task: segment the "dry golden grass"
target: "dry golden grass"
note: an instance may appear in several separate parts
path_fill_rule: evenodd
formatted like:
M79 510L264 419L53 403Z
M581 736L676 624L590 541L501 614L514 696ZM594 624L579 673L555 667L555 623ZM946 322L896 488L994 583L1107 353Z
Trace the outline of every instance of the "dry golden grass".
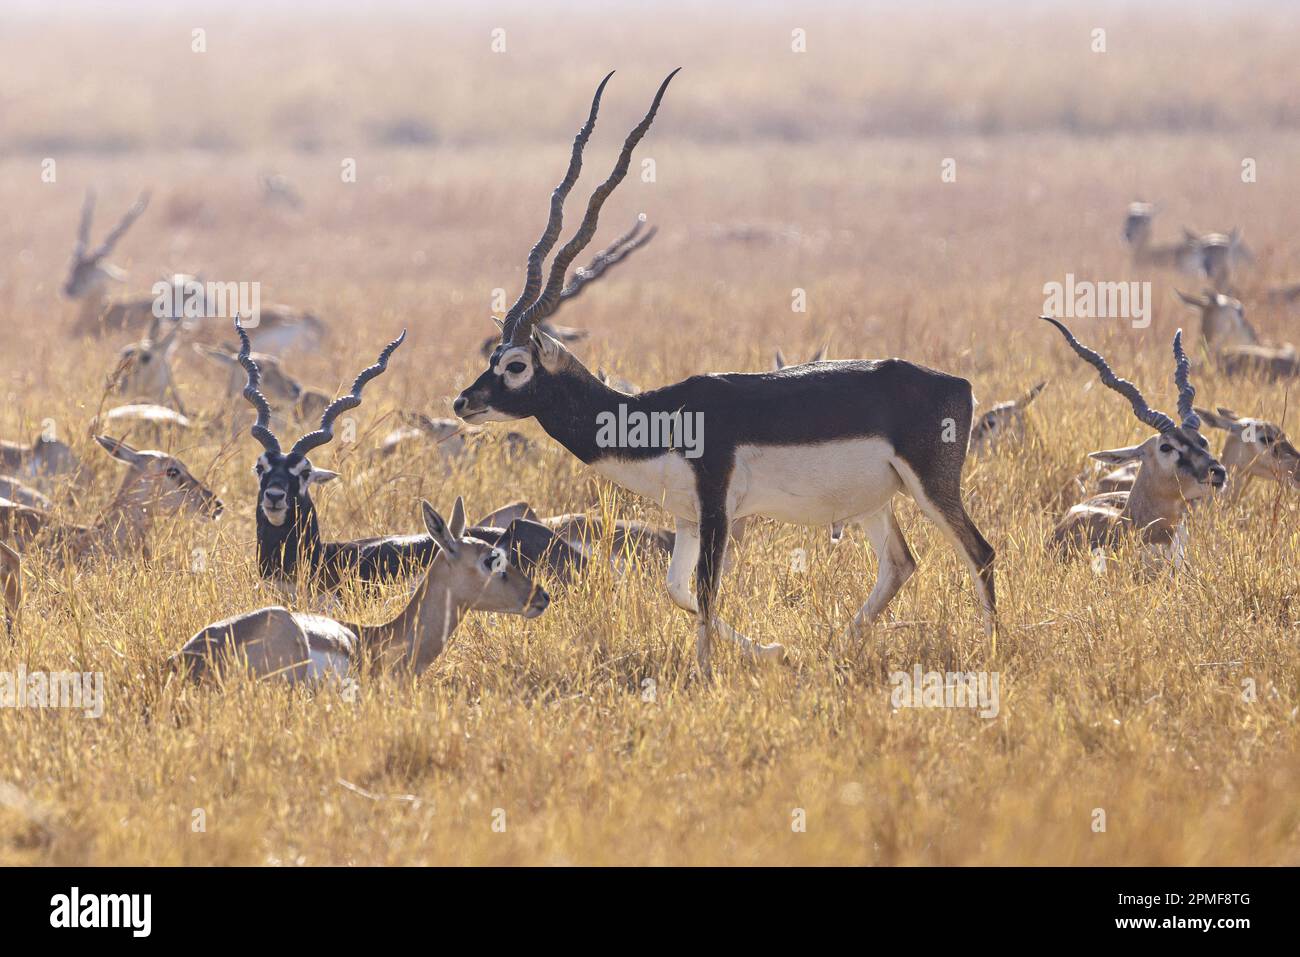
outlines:
M477 373L493 288L513 293L595 77L618 66L576 197L607 168L619 138L668 67L686 65L638 156L656 159L657 183L629 179L605 210L602 239L645 210L662 235L560 319L594 330L581 356L647 387L705 371L766 368L774 346L799 356L829 338L834 357L899 355L969 377L985 406L1049 377L1024 448L967 466L969 508L997 551L1001 630L996 648L983 636L966 573L910 502L899 513L921 568L865 643L840 637L874 580L874 562L859 530L833 549L824 531L758 523L724 589L723 615L747 632L788 646L788 666L756 668L723 649L712 688L693 679L693 623L663 595L662 567L641 568L620 583L598 572L535 621L471 615L444 656L420 681L366 681L354 698L240 683L223 694L166 683L163 659L207 622L278 599L258 585L252 559L255 442L188 441L180 454L228 503L220 523L165 519L154 534L155 560L64 573L30 556L27 609L15 643L0 646L0 667L104 672L105 715L0 709L0 863L475 863L1300 864L1298 498L1257 486L1238 508L1198 511L1187 571L1172 583L1055 561L1041 547L1090 451L1144 436L1127 411L1038 319L1045 281L1154 279L1155 322L1081 321L1076 330L1163 407L1173 406L1169 336L1194 320L1174 297L1172 276L1135 274L1117 240L1124 204L1138 196L1164 201L1157 232L1242 225L1261 262L1242 284L1251 319L1269 340L1296 339L1293 320L1262 307L1260 288L1300 277L1292 202L1298 160L1294 11L1266 3L1252 13L1107 15L1110 54L1087 54L1088 21L1070 12L916 15L891 11L577 17L574 38L557 43L559 16L524 11L302 22L207 19L209 54L189 53L189 20L10 21L0 33L0 226L1 436L29 438L48 417L96 470L93 491L63 513L86 520L110 498L118 473L86 435L119 341L68 341L72 307L58 296L84 188L98 188L100 231L147 185L155 202L115 256L139 296L163 269L262 283L263 297L313 309L333 327L327 347L292 364L306 382L335 389L402 326L412 334L358 411L359 443L325 449L318 464L345 474L316 497L327 537L419 529L418 496L445 508L461 493L476 514L521 496L549 512L594 508L664 522L663 512L598 482L529 423L540 454L512 461L498 445L444 473L435 453L369 467L365 453L401 406L447 415L447 399ZM1001 714L891 709L888 673L914 666L1000 673ZM1200 401L1281 419L1288 398L1283 385L1226 380L1207 367L1195 375ZM289 174L306 199L299 214L262 206L255 175L266 168ZM223 403L198 360L181 359L181 394L208 417ZM435 132L438 142L416 149L382 144L385 129L409 120ZM401 597L396 590L344 611L377 622ZM490 55L488 29L506 26L511 53ZM787 52L792 27L809 29L809 54ZM357 158L359 183L339 182L342 158ZM40 183L42 157L58 159L58 183ZM958 182L940 184L942 158L958 160ZM1246 156L1259 160L1259 183L1239 181ZM807 289L809 313L790 312L793 288ZM807 572L790 570L796 548L807 549ZM1106 833L1092 832L1093 809L1107 811Z

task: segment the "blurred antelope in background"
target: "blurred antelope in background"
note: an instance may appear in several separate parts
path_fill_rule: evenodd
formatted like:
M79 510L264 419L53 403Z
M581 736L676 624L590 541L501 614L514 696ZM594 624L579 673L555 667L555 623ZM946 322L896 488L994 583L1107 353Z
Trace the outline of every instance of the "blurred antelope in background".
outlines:
M1154 203L1134 202L1129 205L1123 228L1123 236L1132 253L1134 263L1172 269L1189 274L1201 273L1203 261L1196 236L1185 233L1181 242L1158 246L1153 240L1153 218L1158 209Z
M1230 409L1219 407L1216 413L1199 407L1195 410L1206 425L1227 432L1219 460L1227 470L1227 483L1225 494L1234 499L1240 496L1253 478L1259 478L1300 490L1300 454L1278 425L1260 418L1240 417ZM1098 485L1102 492L1131 490L1140 462L1136 459L1105 476Z
M55 438L47 437L42 432L29 445L0 439L0 473L8 475L37 480L73 474L79 470L80 462L69 445Z
M125 398L166 406L169 401L184 415L184 407L176 387L172 367L180 326L176 323L154 317L144 339L126 346L120 351L118 365L114 373L114 390Z
M14 504L0 505L0 540L13 542L19 552L24 551L34 540L61 560L65 557L77 562L95 557L118 558L133 555L149 558L148 534L158 513L188 511L216 519L222 512L222 503L210 489L194 477L182 461L163 452L151 450L138 451L119 440L98 434L95 439L109 455L129 467L114 500L96 523L86 526L60 522L47 512Z
M280 606L264 608L211 624L190 638L171 662L185 675L198 680L221 677L231 669L246 669L258 678L274 678L294 684L314 684L329 676L344 677L367 663L383 670L419 675L440 655L463 617L473 610L538 617L550 603L547 593L507 560L505 550L465 534L464 503L458 498L448 525L427 501L420 504L425 528L438 549L420 583L401 612L383 625L369 626L345 623L319 615L291 612Z
M21 557L8 545L0 541L0 591L3 597L6 635L12 639L17 629L23 594Z
M1025 410L1044 388L1047 383L1043 381L1036 384L1028 392L1016 399L995 404L976 420L970 435L970 450L972 454L978 455L1004 444L1021 444L1027 435L1028 423Z
M1207 290L1201 297L1194 297L1179 291L1178 295L1183 302L1200 311L1202 334L1206 347L1228 376L1258 376L1268 379L1285 379L1300 376L1300 356L1289 342L1279 346L1262 343L1252 325L1246 320L1242 303L1237 299L1213 290Z
M93 190L88 190L84 201L70 268L63 287L64 295L80 304L74 329L78 335L97 334L102 330L101 320L112 284L125 281L125 272L107 261L115 246L148 206L150 195L148 191L143 192L106 236L102 244L92 249L90 245L90 234L96 198Z
M1041 318L1055 325L1075 352L1098 370L1102 383L1129 401L1137 418L1158 433L1136 446L1089 453L1092 458L1111 464L1140 461L1132 490L1095 496L1073 506L1052 533L1052 544L1065 555L1080 547L1090 551L1116 546L1123 537L1136 536L1143 545L1144 566L1152 554L1181 567L1185 549L1187 505L1222 489L1227 477L1224 467L1209 453L1208 444L1199 431L1201 422L1193 407L1195 391L1190 382L1190 365L1183 350L1181 329L1174 335L1175 379L1179 394L1178 407L1181 423L1150 407L1134 384L1115 375L1102 356L1082 345L1060 321L1046 316Z
M333 398L323 390L303 385L290 375L278 357L256 351L248 356L257 365L261 376L260 389L267 399L277 405L280 411L273 410L272 429L282 431L296 423L318 419ZM240 363L238 352L230 352L225 348L194 342L193 347L196 353L227 369L226 396L233 400L240 395L244 386L246 374Z

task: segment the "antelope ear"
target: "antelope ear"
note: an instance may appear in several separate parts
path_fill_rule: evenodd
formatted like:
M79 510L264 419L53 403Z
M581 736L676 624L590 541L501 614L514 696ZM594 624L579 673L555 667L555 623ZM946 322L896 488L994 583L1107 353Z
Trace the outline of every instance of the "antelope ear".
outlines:
M139 452L121 440L102 435L94 435L95 440L114 458L125 463L133 465L139 464L145 458Z
M1211 427L1228 431L1232 431L1238 424L1234 416L1222 414L1222 409L1217 413L1198 407L1193 410L1199 415L1203 422Z
M1142 458L1144 443L1140 445L1114 449L1093 451L1088 453L1090 458L1112 465L1116 465Z
M534 327L532 334L533 341L538 345L541 359L544 366L549 369L553 369L563 350L560 342L538 327Z
M1047 380L1043 380L1035 385L1022 397L1016 403L1017 408L1022 409L1032 402L1041 392L1047 384Z
M450 534L457 539L461 538L464 534L466 523L466 516L465 509L462 497L458 496L454 504L449 527Z
M777 349L774 354L774 358L773 362L775 370L782 370L787 364L782 350Z
M499 330L504 330L504 320L501 318L494 315L490 317L497 326Z
M1190 295L1185 293L1180 290L1175 290L1178 297L1186 304L1195 308L1202 308L1208 304L1208 300Z
M423 521L429 534L444 552L454 557L458 549L458 540L452 537L444 519L433 507L428 501L422 500L421 505Z
M325 484L338 478L340 473L329 470L312 467L308 481L309 485Z

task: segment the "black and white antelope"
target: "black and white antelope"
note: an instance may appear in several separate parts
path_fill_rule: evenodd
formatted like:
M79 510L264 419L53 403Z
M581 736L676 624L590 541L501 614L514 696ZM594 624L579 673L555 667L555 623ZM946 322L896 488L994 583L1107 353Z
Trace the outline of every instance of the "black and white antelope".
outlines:
M1081 548L1091 551L1113 547L1127 536L1136 536L1143 546L1143 565L1152 567L1151 555L1178 568L1182 563L1186 539L1187 505L1223 489L1227 472L1209 450L1208 443L1200 432L1201 421L1193 406L1195 391L1190 381L1190 364L1183 350L1181 329L1174 335L1175 379L1181 423L1150 407L1135 384L1115 375L1104 358L1078 341L1064 324L1046 315L1044 320L1056 326L1074 351L1097 370L1103 383L1129 401L1137 418L1158 433L1135 446L1089 453L1092 458L1111 464L1141 460L1131 492L1118 491L1095 496L1073 506L1053 531L1052 544L1064 555Z
M82 211L69 272L63 286L64 295L80 304L75 329L78 334L98 334L103 328L101 320L112 284L123 282L126 274L119 268L107 261L117 243L146 209L150 198L149 191L143 192L106 236L103 243L93 249L90 244L90 234L96 198L93 191L87 191Z
M640 213L631 229L618 237L604 249L599 252L587 266L575 270L571 280L560 290L558 307L575 299L593 282L632 253L650 242L658 232L656 226L642 232L647 217ZM561 342L570 343L586 338L588 331L560 326L547 321L542 324L542 331ZM499 341L497 336L490 336L482 344L481 351L484 356L490 356Z
M218 679L234 669L245 669L257 678L313 685L328 677L343 677L368 665L384 671L419 675L440 655L463 617L473 610L538 617L550 603L547 593L510 562L502 549L466 533L463 503L458 498L449 525L428 502L422 502L422 516L430 539L438 544L437 553L403 610L387 622L373 626L345 623L325 616L290 611L280 606L265 607L208 625L190 638L170 661L184 676L197 680Z
M626 138L611 175L595 189L574 237L556 253L544 286L542 264L560 235L564 200L574 184L608 77L598 87L586 122L575 139L567 172L553 193L547 225L528 257L525 287L507 315L487 369L454 400L453 409L466 423L535 418L551 437L611 481L659 503L676 517L677 527L668 574L668 592L674 603L697 617L697 657L703 673L708 674L713 635L718 632L759 657L781 656L781 645L758 645L717 619L716 601L731 521L754 514L809 526L863 523L881 563L876 586L853 622L856 629L877 618L916 567L893 512L893 496L905 490L950 540L970 570L991 630L995 608L992 549L964 510L960 484L974 402L969 382L898 359L818 362L773 372L697 376L663 388L629 395L609 388L539 325L559 306L566 269L593 237L602 204L626 174L633 149L650 127L673 72L659 87L649 111ZM660 442L611 441L609 425L622 416L655 425ZM687 425L695 425L698 443L688 443ZM696 581L696 597L689 590L692 570Z

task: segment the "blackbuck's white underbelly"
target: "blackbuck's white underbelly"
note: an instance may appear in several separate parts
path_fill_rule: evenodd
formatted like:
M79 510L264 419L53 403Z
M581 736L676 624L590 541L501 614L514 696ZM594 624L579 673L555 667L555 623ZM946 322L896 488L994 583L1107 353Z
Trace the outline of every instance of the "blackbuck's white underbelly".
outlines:
M732 519L755 514L794 524L814 526L837 523L872 514L882 508L903 486L891 463L895 453L891 443L881 437L838 440L812 446L772 446L744 445L737 448L728 494L728 513ZM676 453L639 460L604 459L594 464L597 471L622 487L658 503L675 516L690 521L699 520L695 476L688 461Z

